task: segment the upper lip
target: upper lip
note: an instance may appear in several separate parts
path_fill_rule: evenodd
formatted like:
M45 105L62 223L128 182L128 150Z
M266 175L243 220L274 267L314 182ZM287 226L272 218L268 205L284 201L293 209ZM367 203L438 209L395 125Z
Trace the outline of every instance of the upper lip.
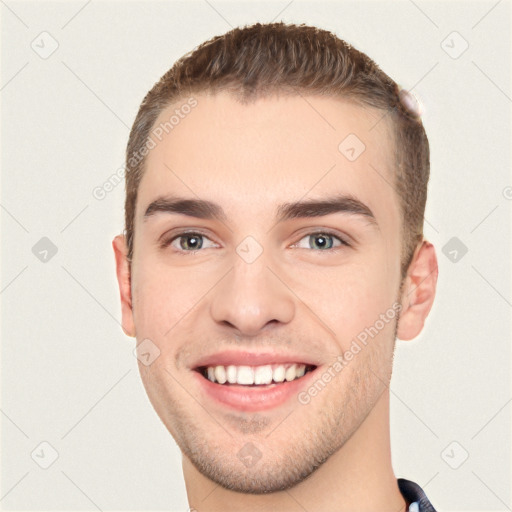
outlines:
M292 353L284 353L266 352L262 351L258 352L243 351L237 350L228 350L202 357L193 364L190 368L197 369L201 367L216 366L227 366L231 365L238 366L254 366L284 363L296 363L316 366L320 363L310 356L306 356Z

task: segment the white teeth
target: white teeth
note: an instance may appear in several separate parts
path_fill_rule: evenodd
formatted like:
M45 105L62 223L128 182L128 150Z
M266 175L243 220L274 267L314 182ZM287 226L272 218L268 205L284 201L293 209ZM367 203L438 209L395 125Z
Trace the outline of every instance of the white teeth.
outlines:
M282 383L285 379L285 374L286 370L284 366L281 365L274 369L273 374L273 381L277 383Z
M297 365L293 364L286 370L285 377L286 381L293 381L296 376L296 366Z
M306 364L280 364L256 366L255 367L230 365L226 367L221 365L207 367L206 374L208 380L222 384L226 383L244 385L268 385L272 383L281 383L285 381L289 382L302 377L306 372Z
M254 384L271 384L272 380L273 373L272 368L269 364L265 366L261 366L257 367L254 373Z
M236 366L231 365L229 366L228 366L226 370L227 380L230 384L233 384L237 382L237 370Z
M252 385L254 382L254 372L252 368L248 366L239 366L237 369L237 382L238 384L247 385Z
M220 384L224 384L226 381L226 372L224 367L222 366L216 366L214 372L215 378Z

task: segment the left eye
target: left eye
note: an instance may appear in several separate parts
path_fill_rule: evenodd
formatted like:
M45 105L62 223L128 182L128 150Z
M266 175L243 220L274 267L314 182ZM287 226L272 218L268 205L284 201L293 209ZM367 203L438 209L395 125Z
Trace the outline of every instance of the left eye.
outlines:
M350 245L337 236L326 232L315 232L307 235L300 240L299 243L303 240L307 240L307 243L310 244L323 251L332 249L335 247L346 246ZM336 246L334 246L334 239L340 243Z

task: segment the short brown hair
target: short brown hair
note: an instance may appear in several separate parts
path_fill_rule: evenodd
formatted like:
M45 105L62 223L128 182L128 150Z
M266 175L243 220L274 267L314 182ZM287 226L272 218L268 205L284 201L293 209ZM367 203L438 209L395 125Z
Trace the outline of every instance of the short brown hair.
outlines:
M429 146L427 137L419 116L403 105L399 86L367 56L328 31L305 25L279 23L257 24L232 30L203 43L177 61L161 78L145 96L132 127L126 152L125 232L130 263L133 255L134 218L138 187L144 172L145 158L140 157L161 112L171 104L190 95L205 92L228 91L243 104L274 93L320 95L347 99L363 107L367 106L382 111L382 117L388 117L394 134L395 179L392 185L396 190L402 214L402 237L401 270L404 277L418 243L423 239L423 221L429 175Z

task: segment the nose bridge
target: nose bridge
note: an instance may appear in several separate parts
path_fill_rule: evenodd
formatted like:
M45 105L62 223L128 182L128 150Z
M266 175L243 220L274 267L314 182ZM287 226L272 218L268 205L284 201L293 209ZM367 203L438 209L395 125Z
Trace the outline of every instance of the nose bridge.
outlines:
M211 305L211 315L215 322L230 325L242 334L253 335L262 329L270 322L288 323L292 320L295 310L294 296L267 266L272 266L269 255L262 248L258 249L254 242L247 237L237 248L233 256L233 267L215 290Z

